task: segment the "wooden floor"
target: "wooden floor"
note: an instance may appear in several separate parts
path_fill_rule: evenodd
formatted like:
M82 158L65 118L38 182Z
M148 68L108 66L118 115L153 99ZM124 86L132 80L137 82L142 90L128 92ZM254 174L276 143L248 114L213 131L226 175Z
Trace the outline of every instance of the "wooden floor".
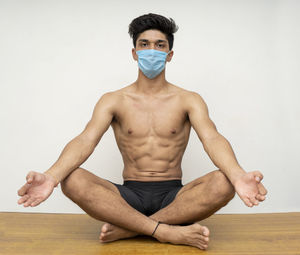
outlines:
M275 254L286 255L295 254L300 255L300 213L264 214L238 215L215 215L200 223L207 226L211 232L211 239L208 251L202 251L196 248L182 245L163 244L150 237L138 237L105 244L98 243L98 237L100 232L100 228L103 223L95 220L86 215L66 214L12 213L0 213L0 255L13 255L18 254L27 255L70 254L98 255L107 254L111 255L140 254L153 254L157 255L164 254L193 254L242 255L247 254L264 255Z

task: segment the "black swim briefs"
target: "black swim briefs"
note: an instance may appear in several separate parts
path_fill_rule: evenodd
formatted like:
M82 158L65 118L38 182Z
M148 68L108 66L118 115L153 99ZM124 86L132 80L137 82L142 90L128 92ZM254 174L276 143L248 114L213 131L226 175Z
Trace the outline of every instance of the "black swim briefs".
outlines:
M122 185L111 182L113 184L117 187L122 196L127 202L127 203L140 212L147 216L151 215L170 204L174 200L177 193L183 186L181 180L172 180L168 181L145 182L137 181L124 181L124 184Z

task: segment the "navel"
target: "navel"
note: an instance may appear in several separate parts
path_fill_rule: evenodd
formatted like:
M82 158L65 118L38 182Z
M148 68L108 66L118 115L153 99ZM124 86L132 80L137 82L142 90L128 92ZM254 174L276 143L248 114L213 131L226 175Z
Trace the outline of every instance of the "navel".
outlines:
M131 128L128 129L128 134L131 134L133 132Z
M174 130L173 128L171 131L172 134L175 134L176 132L175 128Z

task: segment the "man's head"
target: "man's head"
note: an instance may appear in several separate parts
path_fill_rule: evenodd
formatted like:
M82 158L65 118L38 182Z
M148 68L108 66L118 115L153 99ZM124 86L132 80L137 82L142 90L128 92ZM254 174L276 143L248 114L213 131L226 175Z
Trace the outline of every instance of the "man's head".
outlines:
M143 15L134 19L129 26L129 34L133 39L133 43L134 47L132 50L132 55L134 60L138 62L140 73L142 73L150 79L157 77L164 69L166 62L170 62L173 56L173 51L171 50L173 46L174 37L173 33L175 33L178 29L174 21L170 17L170 20L160 15L156 14L148 13L150 14Z
M178 26L176 25L174 20L172 18L168 19L165 17L161 15L150 13L138 17L136 18L130 23L129 28L129 32L130 36L133 40L133 44L135 49L137 45L137 41L142 33L147 30L159 30L162 34L163 32L166 42L167 40L166 50L169 51L173 49L174 36L173 34L178 30Z

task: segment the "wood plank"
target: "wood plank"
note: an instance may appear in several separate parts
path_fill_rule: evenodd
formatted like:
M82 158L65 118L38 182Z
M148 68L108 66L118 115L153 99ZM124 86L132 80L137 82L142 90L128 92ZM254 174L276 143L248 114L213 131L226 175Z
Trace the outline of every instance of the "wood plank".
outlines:
M7 255L25 254L35 255L84 254L108 254L112 255L139 254L199 254L203 253L217 255L246 255L257 254L276 255L280 254L287 255L300 255L300 213L260 214L254 214L214 215L200 223L206 225L211 231L211 239L209 249L204 252L196 248L182 245L163 244L150 237L142 236L130 239L122 240L106 244L102 244L97 240L103 223L83 214L52 214L30 213L0 213L0 255Z

